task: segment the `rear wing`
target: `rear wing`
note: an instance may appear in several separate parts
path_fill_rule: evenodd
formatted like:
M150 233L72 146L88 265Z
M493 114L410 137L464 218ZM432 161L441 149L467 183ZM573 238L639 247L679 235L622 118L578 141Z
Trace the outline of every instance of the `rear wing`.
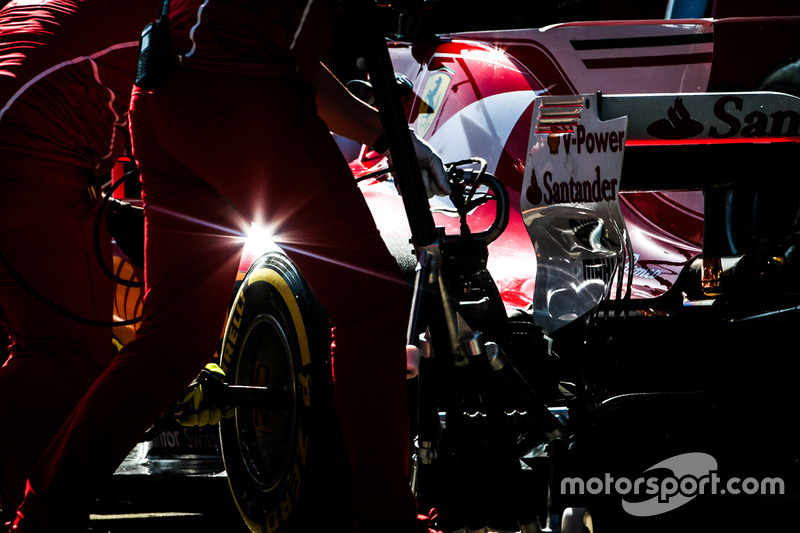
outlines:
M620 181L622 191L701 189L736 185L759 186L797 181L790 171L800 152L800 98L786 94L773 92L737 92L616 95L596 95L596 110L586 109L587 96L540 98L534 120L538 133L579 126L581 113L593 112L602 122L625 116L628 120L625 142L625 160Z
M536 98L520 201L521 213L537 252L537 275L534 296L535 318L550 333L596 307L604 299L629 296L630 282L622 273L632 270L633 251L619 204L619 193L638 191L704 190L703 287L713 285L720 269L720 256L727 255L719 200L730 188L796 190L800 181L795 175L800 148L800 98L773 92L744 92L736 93L707 93L549 96Z

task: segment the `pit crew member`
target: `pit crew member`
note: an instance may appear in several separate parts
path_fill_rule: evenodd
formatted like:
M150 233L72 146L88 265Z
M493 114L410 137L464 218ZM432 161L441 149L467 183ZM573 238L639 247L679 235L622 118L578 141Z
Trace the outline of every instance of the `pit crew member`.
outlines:
M217 342L240 259L242 230L254 221L272 229L275 238L304 275L329 314L334 328L335 398L355 481L352 498L359 533L428 531L417 519L417 507L407 481L409 454L405 374L405 331L408 309L407 290L397 263L386 249L350 171L329 132L333 131L372 146L382 135L378 111L355 99L319 61L328 42L331 2L323 0L172 0L168 13L176 64L161 87L134 92L132 107L133 150L142 174L146 219L144 319L135 340L127 344L81 402L29 481L17 531L41 531L84 511L87 495L112 472L151 423L173 402L209 360ZM421 166L431 175L430 193L448 193L445 170L430 146L415 138L414 143ZM102 441L104 445L90 450L85 444Z
M112 320L112 282L100 270L91 238L98 203L89 190L99 176L106 174L121 154L127 139L127 111L135 72L138 35L158 7L156 0L46 0L9 2L0 12L0 254L4 264L0 265L0 337L10 340L9 357L0 370L0 405L3 428L0 443L0 506L5 514L14 512L22 500L27 475L83 394L112 359L111 329L77 321L39 300L31 291L74 316L103 324ZM110 261L110 242L106 234L101 241L103 260Z

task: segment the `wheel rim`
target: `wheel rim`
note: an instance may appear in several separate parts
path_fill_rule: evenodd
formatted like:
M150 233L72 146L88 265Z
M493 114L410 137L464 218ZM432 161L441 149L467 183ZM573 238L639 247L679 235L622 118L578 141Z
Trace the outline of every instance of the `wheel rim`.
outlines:
M242 349L238 362L235 377L236 384L266 386L274 390L291 391L291 403L279 409L247 408L237 408L235 418L237 429L236 433L244 467L253 484L263 491L273 490L285 479L292 463L297 435L297 421L296 382L291 348L284 328L273 316L264 314L254 319L242 342Z

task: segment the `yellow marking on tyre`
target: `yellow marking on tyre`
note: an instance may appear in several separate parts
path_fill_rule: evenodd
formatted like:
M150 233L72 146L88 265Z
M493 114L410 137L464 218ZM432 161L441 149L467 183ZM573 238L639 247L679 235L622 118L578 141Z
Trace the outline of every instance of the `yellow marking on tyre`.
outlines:
M220 362L220 366L225 373L227 373L231 358L234 351L242 318L245 301L245 296L244 291L240 289L237 296L235 308L228 318L228 323L225 329L229 333L225 339L225 344Z
M264 281L276 288L281 295L289 310L296 329L298 334L298 341L301 357L301 361L303 366L311 364L311 359L307 336L302 316L294 295L291 289L281 275L272 269L264 268L253 273L248 279L248 285L258 281Z
M237 295L236 302L228 320L226 340L221 362L227 370L239 338L245 302L245 287L255 282L265 281L276 290L289 312L296 336L302 369L295 374L303 395L303 402L306 407L311 407L309 376L303 373L311 366L310 347L303 317L295 295L287 282L280 273L267 266L251 272L246 278ZM289 519L300 496L300 492L303 481L303 470L307 465L308 439L300 423L297 439L297 451L284 494L281 499L258 523L252 520L244 510L238 498L234 498L235 503L250 530L259 533L273 533L282 530L281 526ZM272 298L271 305L280 306L276 299Z

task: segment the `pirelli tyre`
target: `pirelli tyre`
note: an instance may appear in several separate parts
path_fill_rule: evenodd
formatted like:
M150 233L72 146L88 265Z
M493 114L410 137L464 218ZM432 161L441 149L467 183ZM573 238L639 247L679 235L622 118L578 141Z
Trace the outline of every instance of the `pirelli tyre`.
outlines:
M345 525L349 519L347 501L348 473L335 418L332 393L330 357L330 329L326 314L293 264L282 253L269 253L257 260L248 271L234 299L224 336L221 364L229 384L263 386L284 392L281 406L238 406L233 417L220 423L221 448L231 491L242 518L251 531L284 533L316 530L326 524Z

